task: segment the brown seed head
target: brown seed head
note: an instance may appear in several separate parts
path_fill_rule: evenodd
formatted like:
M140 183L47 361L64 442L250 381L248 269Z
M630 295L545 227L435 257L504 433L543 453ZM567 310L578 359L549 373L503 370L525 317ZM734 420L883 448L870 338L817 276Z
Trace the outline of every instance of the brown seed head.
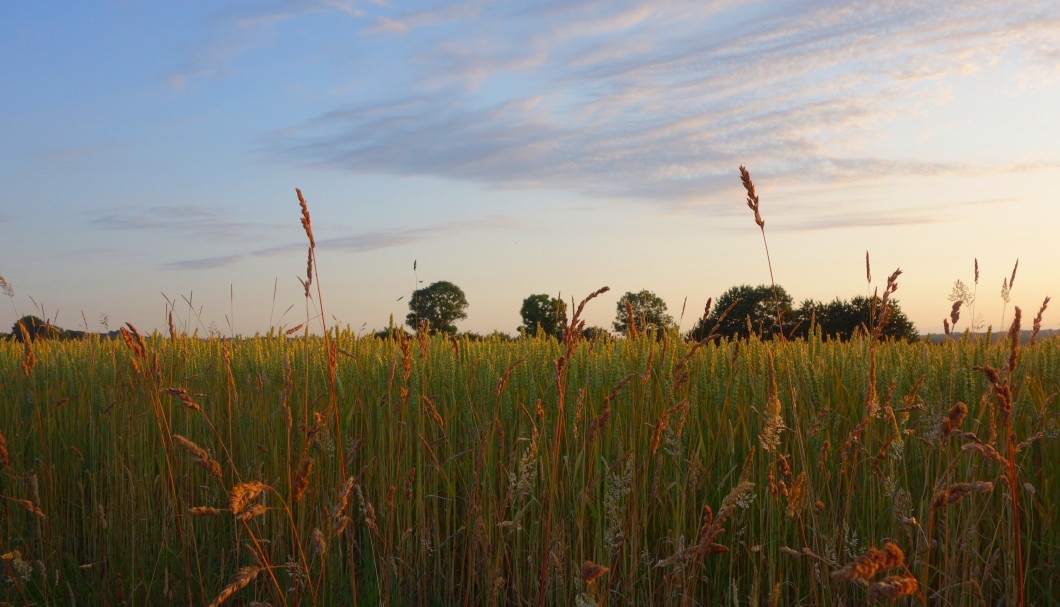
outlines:
M6 438L2 431L0 431L0 465L6 467L10 467L11 461Z
M950 320L952 325L955 326L959 320L960 314L960 308L963 303L963 300L958 300L953 303L950 314Z
M312 473L315 463L312 457L304 455L300 461L297 473L294 482L293 490L295 502L301 502L309 486L310 477Z
M269 486L264 483L256 481L251 481L238 484L230 491L230 509L234 515L239 515L247 508L251 501L255 500L266 490L272 490Z
M747 193L747 206L753 211L756 224L763 230L765 223L760 213L760 202L756 192L755 187L747 170L742 164L740 167L741 180Z
M307 204L302 192L299 188L295 188L299 201L302 215L301 222L309 240L311 248L315 248L315 240L311 225L311 219Z
M581 579L587 584L594 584L596 580L609 571L609 568L597 564L589 560L583 562L581 569Z
M869 596L870 600L874 599L881 600L893 600L904 596L908 596L916 593L919 589L918 581L914 578L909 576L892 576L871 584L869 590Z
M1047 296L1044 300L1033 322L1032 329L1032 333L1030 343L1033 345L1036 341L1037 336L1040 331L1043 315L1049 303L1051 298Z
M1021 309L1017 305L1014 310L1014 318L1008 335L1010 342L1010 355L1008 363L1008 371L1010 375L1015 371L1017 364L1020 341L1021 317Z
M831 575L835 578L840 580L849 581L855 579L869 580L879 572L903 566L904 562L904 554L900 547L891 542L886 542L881 550L871 548L854 562L848 564Z
M987 492L991 491L993 487L993 483L989 481L979 481L968 483L956 483L948 487L936 495L932 504L932 509L940 508L954 503L962 499L966 496L974 492Z
M250 584L262 571L262 567L247 566L238 570L231 583L225 587L208 607L216 607L225 602L238 592Z
M947 418L943 419L939 427L939 433L940 437L945 437L950 435L961 426L968 412L968 408L966 404L962 402L956 402L949 411Z

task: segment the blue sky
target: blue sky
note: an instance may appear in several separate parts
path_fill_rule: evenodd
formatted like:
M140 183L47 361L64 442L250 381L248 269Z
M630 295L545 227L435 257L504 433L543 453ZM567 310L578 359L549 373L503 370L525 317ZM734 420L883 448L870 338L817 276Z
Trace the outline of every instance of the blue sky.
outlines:
M170 2L14 3L0 22L1 133L0 271L16 295L0 307L0 326L9 328L18 314L43 314L65 327L114 328L127 320L143 330L163 329L169 302L176 302L177 322L189 329L247 334L304 321L305 246L294 188L302 187L312 212L326 321L369 331L403 319L416 281L450 280L465 289L470 305L462 330L515 332L521 299L536 292L577 299L606 284L613 290L589 306L588 322L608 327L625 291L654 290L689 329L706 300L735 285L769 282L761 237L744 200L737 167L747 165L758 188L777 280L798 301L866 294L865 251L871 252L874 286L899 266L903 271L896 297L921 332L940 332L954 280L972 283L974 258L981 268L976 314L985 325L1001 324L1001 282L1021 260L1011 299L1030 319L1046 295L1060 295L1056 242L1060 212L1060 15L1053 1L996 2L466 1L407 2L294 0L263 2ZM1060 326L1047 311L1045 327Z

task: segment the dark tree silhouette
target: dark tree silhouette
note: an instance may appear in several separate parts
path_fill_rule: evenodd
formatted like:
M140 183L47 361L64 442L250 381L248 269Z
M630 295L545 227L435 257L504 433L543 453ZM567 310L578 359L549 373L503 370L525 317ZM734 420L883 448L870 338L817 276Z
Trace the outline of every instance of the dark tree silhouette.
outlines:
M22 317L13 324L11 332L12 338L22 342L27 335L31 341L42 338L49 338L53 339L63 337L64 332L61 328L57 327L38 317L30 315Z
M447 281L438 281L426 287L414 291L408 305L410 310L406 318L406 324L418 331L422 323L427 321L430 333L441 333L452 335L458 332L454 322L467 318L466 311L468 304L465 294L457 285Z
M774 287L770 285L761 285L754 287L747 285L741 285L729 289L719 297L712 307L710 315L705 319L700 319L690 333L690 337L697 340L702 339L712 330L723 337L734 338L748 338L752 332L764 339L770 339L779 331L783 330L786 335L793 325L792 310L793 300L783 287L777 285L774 292ZM782 318L783 327L776 327L778 303ZM728 310L728 314L722 316Z
M561 300L545 294L533 294L524 299L520 312L523 324L520 330L529 335L535 335L542 334L554 337L562 337L567 320L566 311L566 304Z
M868 334L879 318L881 301L879 297L872 298L858 295L849 300L842 300L838 298L827 304L809 300L802 302L794 315L798 322L798 334L803 337L813 330L819 330L823 338L828 339L850 340L860 333ZM912 323L901 309L896 299L889 299L888 304L890 308L887 318L887 322L882 332L882 337L909 341L918 341L919 336Z
M672 317L667 312L667 307L664 301L651 291L641 289L640 293L627 292L618 301L616 305L616 316L613 326L614 330L623 335L629 335L631 331L630 316L630 309L632 310L634 322L638 332L643 332L651 330L657 331L660 335L673 326L674 322Z

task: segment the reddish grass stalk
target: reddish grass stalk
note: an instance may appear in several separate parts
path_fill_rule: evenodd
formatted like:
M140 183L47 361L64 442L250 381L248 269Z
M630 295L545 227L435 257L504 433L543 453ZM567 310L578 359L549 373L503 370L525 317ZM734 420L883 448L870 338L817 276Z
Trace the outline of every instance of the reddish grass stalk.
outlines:
M565 334L566 352L555 362L558 395L557 410L554 415L554 432L552 449L551 476L551 487L557 487L560 455L566 424L566 399L571 359L581 338L585 323L581 318L581 314L587 302L608 291L610 287L604 286L591 294L581 301L576 309ZM555 505L555 495L548 500L544 540L539 574L538 603L539 607L544 607L548 582L549 560Z
M1009 331L1010 347L1010 355L1003 379L999 370L987 365L973 367L983 373L992 384L1002 428L1007 437L1007 449L1005 461L1006 473L1012 501L1012 518L1016 576L1017 606L1022 607L1026 606L1024 570L1021 531L1021 516L1019 470L1016 460L1018 445L1012 417L1013 397L1012 377L1018 363L1021 314L1021 309L1016 305L1012 326ZM1016 274L1013 268L1013 279Z

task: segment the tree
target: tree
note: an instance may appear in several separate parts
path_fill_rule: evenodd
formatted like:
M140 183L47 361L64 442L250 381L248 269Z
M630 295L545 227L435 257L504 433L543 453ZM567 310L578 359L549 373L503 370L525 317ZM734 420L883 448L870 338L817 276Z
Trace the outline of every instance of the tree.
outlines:
M588 326L583 329L582 333L583 339L591 342L601 340L607 341L613 338L610 332L601 327L595 326Z
M627 336L631 332L630 315L632 309L633 318L637 331L642 332L654 330L660 333L673 326L674 322L672 317L666 313L667 307L664 301L651 291L643 290L636 293L628 292L619 299L616 306L616 318L613 323L614 331Z
M837 298L827 304L810 300L804 301L794 315L799 323L799 336L806 335L810 330L811 323L816 325L825 339L850 340L860 333L866 334L871 331L875 320L879 315L880 297L855 296L849 301ZM887 323L882 331L882 337L912 341L920 338L911 322L901 309L896 300L890 299L888 303L890 310Z
M697 322L690 335L694 339L704 339L712 329L722 336L732 338L748 338L752 332L764 339L769 339L780 330L789 330L793 325L792 309L793 301L790 295L780 286L765 285L756 286L740 285L729 289L720 296L713 306L710 314L705 321L701 319ZM778 303L784 327L776 327Z
M454 322L467 318L466 309L468 305L464 292L456 285L447 281L438 281L426 287L414 291L409 301L409 307L410 311L406 318L406 324L414 329L419 330L421 323L425 321L429 324L429 330L432 334L441 333L451 335L458 332Z
M22 341L27 334L31 341L41 338L59 338L63 336L64 331L61 329L36 316L28 315L22 317L13 324L11 332L14 339Z
M545 294L535 294L524 298L520 312L523 324L521 330L530 335L544 334L553 337L562 337L567 320L565 302L557 298L553 298Z

